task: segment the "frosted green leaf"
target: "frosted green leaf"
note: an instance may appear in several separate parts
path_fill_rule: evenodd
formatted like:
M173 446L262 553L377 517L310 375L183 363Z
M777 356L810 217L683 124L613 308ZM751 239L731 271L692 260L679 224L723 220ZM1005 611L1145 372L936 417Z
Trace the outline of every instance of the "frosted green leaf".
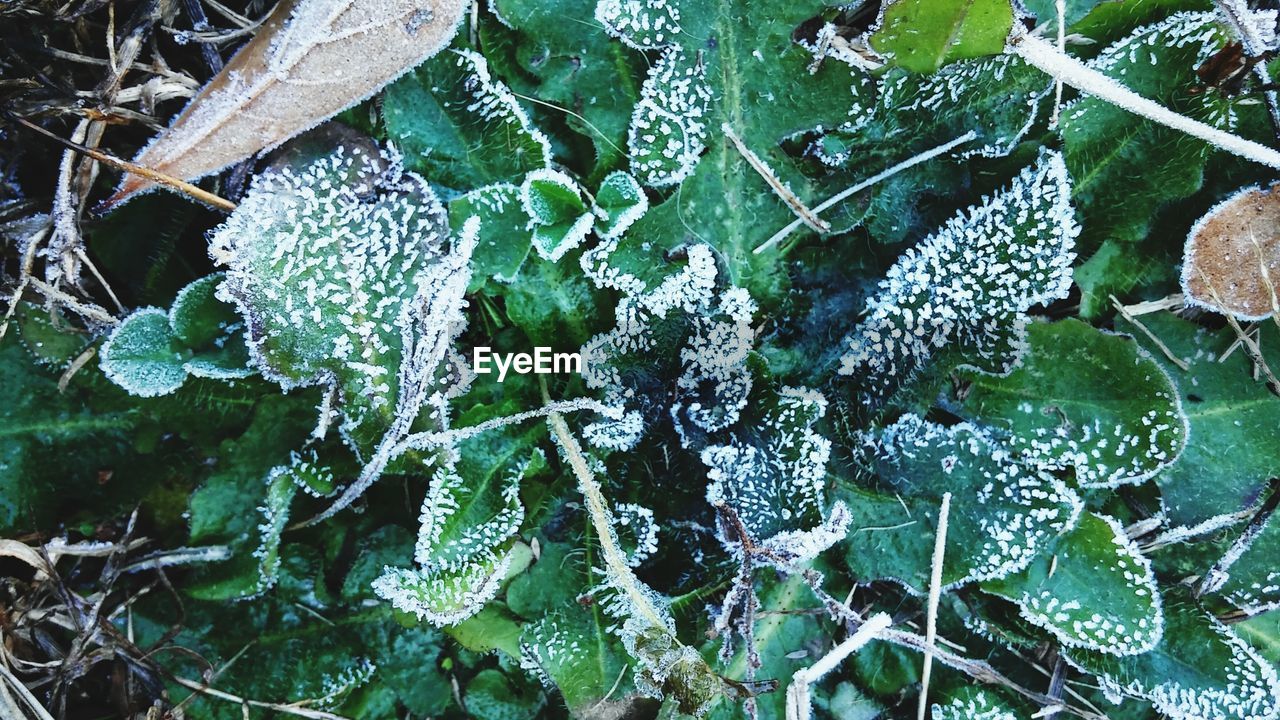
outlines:
M233 306L215 297L217 287L224 278L223 273L215 273L188 284L178 293L169 311L169 322L174 337L189 349L184 367L192 376L219 379L234 379L246 377L253 373L245 341L244 324Z
M712 245L730 277L767 308L779 300L786 285L786 265L770 254L753 254L752 250L796 217L721 129L725 124L789 191L810 207L843 187L844 178L826 173L785 146L788 141L821 127L838 127L847 117L847 99L860 72L834 60L809 69L814 57L792 38L798 26L813 18L816 8L801 4L775 4L765 9L743 0L667 0L679 10L682 31L652 66L633 116L630 172L646 187L663 187L683 177L678 192L671 192L633 225L615 263L652 289L682 270L683 248L694 241Z
M288 521L289 507L298 488L294 477L301 459L295 456L293 465L275 467L266 478L267 490L264 502L259 508L261 522L258 527L260 540L254 555L259 564L257 589L260 594L274 587L279 577L281 535Z
M461 232L465 221L473 216L481 219L472 262L472 279L469 291L478 290L490 278L501 283L510 283L515 280L531 249L531 234L527 228L529 218L521 207L519 186L509 183L499 183L474 190L449 202L448 209L451 227L455 233Z
M924 594L927 589L938 506L944 491L953 493L945 561L942 578L946 590L978 581L1002 578L1026 569L1054 537L1076 525L1082 506L1081 500L1058 479L1045 471L1020 463L1016 455L986 430L965 422L947 427L928 422L915 415L907 415L868 441L878 475L898 493L903 502L891 497L853 503L847 560L859 580L885 578L897 581L913 593Z
M551 161L550 140L534 126L527 111L504 83L494 77L485 58L470 49L441 53L387 88L382 105L389 140L405 153L407 166L435 182L465 191L500 181L515 182L528 171L547 167Z
M934 73L923 75L899 69L888 70L876 85L856 86L846 123L821 136L811 147L823 162L836 167L855 157L860 164L891 151L899 160L972 131L976 139L957 148L958 156L1003 156L1011 152L1036 120L1041 102L1053 85L1042 73L1013 55L1000 56L950 64ZM890 139L896 145L885 148Z
M240 206L211 236L210 254L229 268L218 295L234 302L247 321L253 365L285 389L317 384L338 389L346 434L363 425L371 432L387 424L398 400L413 333L418 322L449 323L455 303L447 261L449 232L446 214L425 180L401 170L395 157L375 157L360 148L340 148L299 168L276 168L256 177ZM413 369L430 376L435 366ZM446 325L429 331L451 332Z
M1187 442L1187 422L1176 386L1155 359L1132 338L1103 332L1075 319L1052 323L1034 323L1028 328L1026 348L1021 365L1006 377L994 377L976 373L965 373L964 399L956 403L961 413L1007 433L1008 446L1049 467L1074 468L1078 482L1085 487L1110 487L1145 480L1176 461Z
M496 669L486 669L479 673L467 683L465 698L467 716L478 720L532 720L545 705L545 699L537 690L536 686L521 688L514 687L513 679Z
M453 625L475 614L493 597L511 562L511 542L526 514L519 496L520 482L527 474L538 470L546 462L538 449L520 459L513 459L513 453L530 452L523 447L527 440L513 439L500 435L475 437L451 452L446 464L435 472L421 509L420 528L414 554L416 569L389 568L372 584L376 593L402 611L411 612L435 625Z
M541 616L525 625L520 640L520 665L540 679L546 687L558 689L571 713L584 713L597 708L622 709L632 704L634 691L625 659L615 646L616 640L607 636L591 617L593 610L586 608L567 608ZM612 694L605 696L616 680L619 684Z
M1035 164L1023 170L1011 185L957 216L901 257L880 283L879 291L868 303L867 316L848 340L850 351L841 358L840 374L858 377L868 403L877 401L907 381L942 348L953 345L965 364L988 372L1007 373L1019 357L1026 311L1067 295L1075 238L1079 231L1070 203L1071 184L1059 153L1044 150Z
M170 393L181 387L187 375L182 354L175 349L167 313L161 309L152 307L136 310L116 327L102 347L100 365L107 378L136 396L153 397Z
M724 504L733 510L754 542L794 562L809 561L844 537L849 525L849 511L842 501L836 501L826 516L827 468L832 443L811 428L826 412L827 402L819 392L785 386L776 392L764 391L752 411L759 417L751 424L750 439L742 437L727 445L710 445L701 451L701 460L708 468L707 500L714 506ZM741 552L736 529L721 527L721 542L736 553Z
M883 5L877 26L869 35L869 44L890 63L915 72L928 73L951 61L987 55L996 55L1002 52L1014 18L1012 5L1006 0L887 0Z
M532 232L533 247L543 259L555 263L568 252L581 245L593 226L594 216L582 199L580 190L576 182L563 172L552 170L535 170L526 176L520 188L520 200L528 219L528 225Z
M1020 716L1016 713L993 691L980 687L964 687L951 696L946 703L932 705L932 720L1021 720Z
M594 210L598 220L597 231L603 240L609 240L619 237L638 219L648 210L649 205L648 198L640 184L630 175L621 171L616 171L607 175L596 192Z
M678 183L690 175L706 147L707 119L713 92L707 82L704 64L698 57L678 46L672 46L664 52L655 64L643 85L641 98L635 107L628 135L628 149L632 172L645 184L654 187L664 187Z
M1280 714L1280 692L1275 669L1231 629L1199 607L1179 590L1169 590L1165 596L1165 629L1162 641L1149 652L1124 658L1069 648L1063 655L1072 665L1097 676L1103 690L1115 700L1127 695L1149 701L1160 712L1173 720L1269 720Z
M1150 564L1113 518L1086 512L1074 528L1047 544L1028 568L1015 575L983 584L983 589L1016 602L1025 620L1049 631L1065 646L1088 649L1114 655L1134 655L1150 651L1160 640L1165 629L1160 596Z
M1160 490L1161 507L1171 529L1179 529L1192 534L1206 532L1238 520L1242 514L1255 507L1269 479L1280 476L1280 443L1258 441L1280 428L1280 399L1271 394L1262 382L1255 380L1253 362L1238 348L1228 356L1225 352L1237 342L1229 327L1213 332L1167 312L1143 315L1138 320L1188 369L1184 370L1168 358L1163 350L1140 329L1122 318L1116 318L1116 328L1132 334L1175 381L1189 425L1189 441L1179 459L1153 478ZM1272 368L1280 367L1280 340L1272 327L1264 325L1259 329L1261 350Z
M34 359L43 364L61 367L75 359L88 343L88 336L69 325L61 311L51 311L35 303L20 302L14 312L14 319L20 341Z
M420 619L437 626L453 625L472 616L498 592L499 584L509 565L509 556L485 553L460 568L449 570L434 566L411 569L387 567L373 585L375 593L399 610L416 615Z
M517 91L573 112L561 115L556 109L551 111L557 119L562 117L569 128L582 137L590 139L595 151L593 177L614 168L626 158L626 135L634 105L639 98L643 72L650 65L647 59L623 46L591 20L597 6L596 0L489 0L488 7L501 22L516 32L486 32L491 24L481 23L480 44L487 49L496 46L511 47L515 65L504 75Z
M1105 239L1135 243L1146 235L1153 216L1162 205L1189 196L1200 188L1211 146L1166 127L1131 115L1125 109L1086 95L1063 109L1060 121L1067 168L1076 180L1074 195L1085 228L1084 241L1093 247ZM1089 61L1089 66L1122 83L1128 88L1175 111L1224 130L1234 131L1245 106L1225 93L1192 91L1201 85L1195 70L1233 39L1212 12L1182 12L1136 30Z
M1275 561L1280 555L1280 523L1273 510L1266 517L1249 525L1232 544L1226 553L1206 574L1200 592L1216 594L1246 614L1252 616L1280 608L1280 572Z
M322 464L314 448L305 451L291 453L290 466L278 468L274 471L287 476L305 493L314 497L329 497L337 490L337 483L332 469L326 465Z

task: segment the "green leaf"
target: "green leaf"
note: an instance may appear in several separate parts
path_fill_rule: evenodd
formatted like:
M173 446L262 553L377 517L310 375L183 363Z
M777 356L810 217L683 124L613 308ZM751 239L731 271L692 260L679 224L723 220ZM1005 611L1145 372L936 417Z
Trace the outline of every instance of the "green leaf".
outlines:
M450 224L454 233L460 233L466 221L473 216L480 218L480 226L472 263L472 279L468 291L473 292L483 287L489 278L504 284L514 282L532 247L532 235L526 228L528 217L522 209L519 198L520 187L509 183L499 183L474 190L451 201L448 206Z
M1054 537L1074 526L1081 510L1081 500L1058 479L1044 471L1020 464L1012 452L984 429L965 423L944 427L909 414L878 434L870 450L880 477L898 493L901 500L883 496L868 503L857 497L850 503L853 516L845 559L859 581L887 578L900 583L912 593L923 595L927 590L939 503L944 492L953 493L947 535L947 554L942 573L943 589L953 589L973 582L1003 578L1026 569Z
M861 223L878 242L893 243L912 237L928 218L921 196L954 194L964 183L966 167L962 160L973 157L997 157L1009 154L1032 127L1053 84L1047 76L1011 54L953 63L927 76L892 67L876 83L866 76L853 84L853 105L845 121L810 138L804 150L831 167L853 169L863 178L972 133L973 139L958 145L954 151L890 177L830 211L835 233Z
M928 73L951 61L1002 53L1014 18L1013 8L1007 0L889 0L883 8L878 27L869 35L870 46L892 63L915 72Z
M1110 103L1086 95L1062 110L1061 130L1067 167L1075 181L1075 194L1085 230L1082 240L1086 247L1096 247L1105 239L1126 243L1136 242L1146 236L1152 217L1163 205L1190 196L1200 188L1211 147L1180 132L1134 116ZM1128 88L1175 111L1224 130L1235 130L1243 107L1223 92L1200 92L1196 69L1231 40L1212 13L1178 13L1160 22L1142 27L1109 47L1088 63L1091 67L1122 82Z
M215 273L190 283L178 293L169 311L169 322L174 338L186 347L190 354L183 366L192 376L227 380L246 377L252 373L242 320L237 314L233 305L223 301L216 296L217 287L226 276L222 273Z
M411 361L404 343L435 332L453 336L468 275L454 270L469 247L466 234L454 246L450 244L447 215L428 184L419 177L401 172L396 159L366 148L338 146L329 156L297 158L295 167L273 168L256 177L242 203L211 236L210 253L230 268L218 293L234 301L246 322L254 365L284 389L320 385L338 390L343 434L354 449L366 449L390 424L400 398L400 382L407 378L415 387L449 375L436 352ZM423 365L401 368L412 361Z
M1084 487L1110 487L1145 480L1176 461L1187 443L1187 422L1176 386L1155 359L1133 339L1100 331L1076 319L1051 323L1033 323L1028 329L1022 364L1005 378L964 372L964 398L956 404L961 415L994 427L1008 438L1009 447L1047 467L1074 468L1077 481Z
M1105 4L1105 0L1066 0L1061 4L1065 7L1062 16L1063 23L1068 29L1089 14L1092 10L1100 5ZM1035 15L1038 24L1047 24L1051 28L1057 28L1059 19L1059 13L1056 6L1061 0L1024 0L1025 7Z
M808 642L824 630L812 614L799 611L814 607L814 596L801 577L794 574L788 577L766 580L759 591L761 618L755 622L754 634L760 657L761 666L752 672L756 679L762 681L777 680L778 688L774 691L762 694L754 700L762 718L785 718L786 688L795 672L816 662L827 649L827 637L816 647ZM741 682L748 677L751 658L741 647L722 671L728 678ZM720 701L707 716L708 720L726 720L743 717L737 702ZM717 641L703 651L709 656L719 648Z
M640 95L640 82L637 77L645 65L644 58L630 52L601 32L590 22L597 0L495 0L488 5L502 23L516 30L515 59L521 71L536 79L522 90L556 107L545 110L558 119L562 118L572 130L590 139L594 147L594 168L583 162L576 169L594 174L614 166L625 157L625 143L632 107ZM481 38L485 39L483 24Z
M210 600L255 597L275 584L280 560L280 531L294 486L292 478L278 470L291 464L291 447L300 447L314 421L312 404L303 398L267 397L255 409L252 422L238 439L224 441L218 455L228 459L192 494L189 504L190 543L198 545L213 544L229 546L233 554L229 561L200 568L186 590L193 597Z
M19 339L34 359L49 366L64 367L77 357L88 343L88 335L69 324L61 311L49 311L34 303L20 301L14 313L14 325Z
M1135 288L1173 279L1176 275L1167 264L1145 253L1133 252L1127 245L1108 238L1089 259L1074 268L1074 282L1081 290L1080 307L1080 316L1085 319L1095 319L1110 313L1112 306L1110 299L1112 295L1122 295Z
M596 193L594 210L599 220L597 231L603 240L609 240L619 237L637 220L645 214L649 206L648 198L640 185L630 174L617 170L605 177Z
M516 181L528 171L549 166L552 152L548 138L533 125L528 113L505 84L493 76L484 57L468 49L441 53L390 86L384 94L382 107L389 139L406 154L406 165L435 183L462 190L472 190L491 183Z
M34 364L34 360L18 343L0 343L0 467L0 530L8 535L18 530L33 530L68 521L70 516L91 508L95 514L117 512L112 496L119 489L131 494L149 486L159 465L140 462L131 454L128 436L141 423L138 414L114 403L105 403L80 382L72 382L64 393L58 388L58 379ZM103 487L104 471L108 479L118 476L117 483ZM112 388L98 376L97 385ZM95 371L88 369L82 371L86 376Z
M390 568L372 584L376 593L402 611L410 612L438 626L453 625L477 613L497 593L512 560L511 541L524 521L525 510L519 496L521 481L546 465L542 450L530 446L542 428L536 428L519 435L492 431L461 443L434 475L422 506L421 525L414 554L416 569Z
M1017 603L1022 616L1031 623L1047 630L1065 646L1115 655L1137 655L1151 650L1161 639L1165 627L1160 598L1150 564L1113 518L1086 512L1075 527L1042 548L1038 558L1019 574L982 584L982 589Z
M1175 720L1252 720L1274 717L1280 710L1280 693L1275 670L1229 628L1197 606L1179 591L1168 591L1165 596L1165 630L1162 641L1150 652L1123 657L1068 649L1063 656L1078 669L1097 675L1104 691L1114 696L1125 695L1149 701L1158 711Z
M167 312L158 308L142 308L129 315L113 331L102 347L100 365L104 373L111 381L138 397L152 397L170 393L180 388L187 376L182 353L175 349L176 342L171 330Z
M497 670L489 669L480 672L468 682L465 698L468 715L479 720L531 720L543 706L544 700L536 690L531 693L518 691L507 677Z
M1133 324L1118 317L1116 327L1132 334L1175 381L1189 424L1188 445L1177 461L1154 477L1160 491L1162 509L1171 527L1206 532L1238 519L1240 514L1256 506L1269 478L1280 476L1280 445L1257 441L1280 427L1280 399L1269 393L1263 383L1254 379L1254 366L1240 347L1219 363L1219 359L1237 340L1230 328L1212 332L1166 312L1142 315L1137 319L1175 357L1188 368L1184 370L1169 359L1164 349ZM1261 348L1271 367L1280 367L1279 339L1271 327L1262 326Z
M582 200L580 190L576 182L563 172L552 170L541 170L528 173L520 188L520 199L533 231L532 243L534 248L542 258L550 262L556 262L566 253L582 244L593 226L594 216Z
M1070 202L1071 185L1059 153L1043 150L1036 163L1024 170L1007 188L951 219L946 225L905 253L880 282L879 292L868 301L867 316L848 339L849 351L841 357L840 374L854 377L865 402L876 405L913 376L936 354L949 346L964 365L986 372L1005 373L1011 370L1020 355L1027 310L1066 296L1070 286L1069 269L1074 257L1074 240L1079 231Z
M637 703L627 656L619 643L600 625L599 610L569 606L547 614L526 625L521 636L520 651L521 666L539 676L546 686L558 690L571 714L577 717L585 716L594 709L620 710ZM614 695L607 695L612 688Z
M848 97L857 72L838 62L825 62L810 74L811 55L792 41L792 31L813 15L813 8L793 3L750 3L743 0L680 0L670 3L680 26L664 36L671 42L654 65L631 122L631 171L643 184L669 184L684 176L680 187L633 225L621 250L635 259L626 262L644 271L638 276L651 288L683 267L669 255L688 243L703 242L715 246L733 284L749 289L757 300L767 305L777 300L786 285L781 266L769 254L753 255L752 250L795 218L785 202L777 196L727 137L725 125L801 200L812 206L816 196L835 193L836 187L819 191L819 183L802 174L803 163L783 150L784 141L819 127L838 127L847 117L847 105L832 98ZM606 29L634 44L646 42L639 34L642 22L621 27L602 12ZM621 3L627 13L642 11L643 3Z

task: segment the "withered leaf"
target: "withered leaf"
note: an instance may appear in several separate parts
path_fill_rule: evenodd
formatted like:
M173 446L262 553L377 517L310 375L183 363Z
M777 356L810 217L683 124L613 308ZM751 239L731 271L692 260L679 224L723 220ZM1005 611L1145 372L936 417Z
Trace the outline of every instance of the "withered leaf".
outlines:
M467 0L284 0L259 32L191 102L170 126L137 156L136 163L185 180L206 176L276 145L363 100L406 71L443 49L451 40L468 6ZM107 204L115 204L155 185L150 180L129 174Z
M1184 294L1191 303L1244 320L1259 320L1274 314L1280 304L1277 298L1277 285L1280 281L1280 182L1266 189L1254 186L1243 189L1213 208L1193 226L1185 246L1182 280Z

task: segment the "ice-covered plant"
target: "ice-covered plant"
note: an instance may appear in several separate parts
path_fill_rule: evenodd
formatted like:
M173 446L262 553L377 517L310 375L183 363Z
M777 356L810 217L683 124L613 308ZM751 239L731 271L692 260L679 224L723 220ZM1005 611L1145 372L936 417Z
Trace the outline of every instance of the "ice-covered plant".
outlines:
M184 547L182 557L129 555L146 545L87 509L58 518L65 531L112 541L77 550L108 579L162 567L165 573L95 625L154 686L169 682L188 717L233 717L260 709L315 717L816 719L1106 717L1134 720L1278 720L1275 629L1280 458L1276 265L1274 13L1234 0L1176 11L1157 1L884 0L859 5L768 0L492 0L478 5L452 45L350 112L207 187L235 210L188 241L156 243L157 268L140 281L114 238L139 234L136 204L88 234L97 288L126 278L119 319L31 276L10 316L23 347L1 345L0 522L48 534L73 485L111 509L141 503L140 526ZM504 358L548 352L582 360L570 370L485 372L481 351ZM36 234L14 264L49 255ZM11 655L54 640L15 635ZM403 18L405 32L428 20L415 5ZM54 665L21 658L13 674ZM57 213L59 248L74 236Z

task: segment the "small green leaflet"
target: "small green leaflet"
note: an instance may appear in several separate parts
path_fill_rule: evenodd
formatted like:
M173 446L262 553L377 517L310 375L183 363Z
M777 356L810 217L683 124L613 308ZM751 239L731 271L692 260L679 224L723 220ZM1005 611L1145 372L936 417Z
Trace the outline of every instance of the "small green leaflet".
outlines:
M99 362L105 375L119 386L139 397L151 397L172 393L182 386L188 376L231 380L252 375L241 322L232 306L215 298L215 290L225 275L217 273L191 283L180 291L169 312L156 308L142 308L129 315L116 327L103 345Z

